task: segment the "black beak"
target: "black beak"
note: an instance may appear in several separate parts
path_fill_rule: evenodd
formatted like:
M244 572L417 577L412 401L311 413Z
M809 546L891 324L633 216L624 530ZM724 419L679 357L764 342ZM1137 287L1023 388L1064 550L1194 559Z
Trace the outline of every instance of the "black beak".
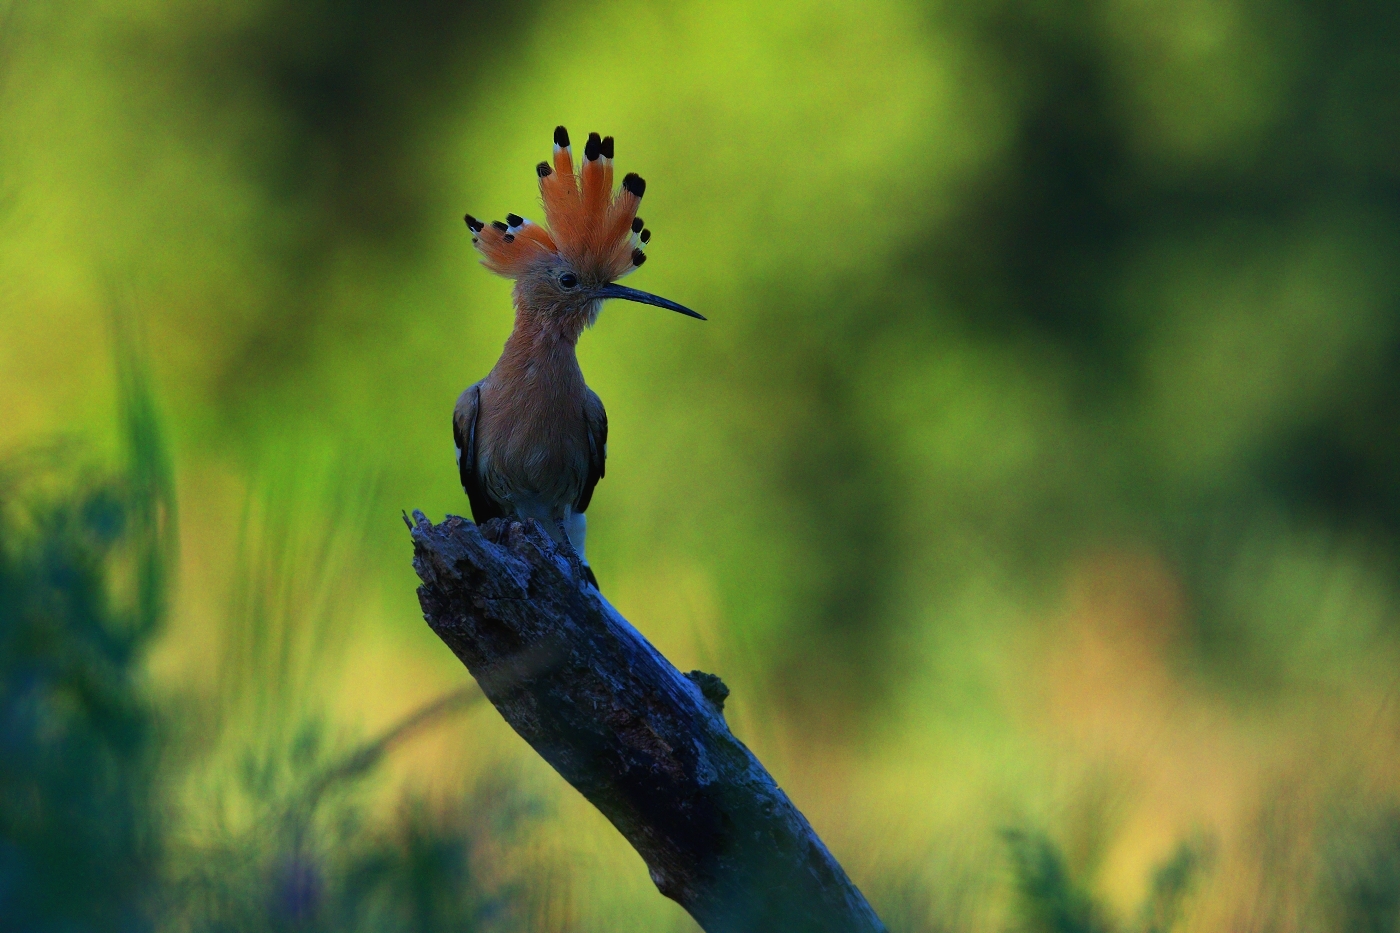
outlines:
M704 316L683 306L653 294L615 284L608 284L597 290L594 294L600 299L617 298L664 308L701 320L707 320Z

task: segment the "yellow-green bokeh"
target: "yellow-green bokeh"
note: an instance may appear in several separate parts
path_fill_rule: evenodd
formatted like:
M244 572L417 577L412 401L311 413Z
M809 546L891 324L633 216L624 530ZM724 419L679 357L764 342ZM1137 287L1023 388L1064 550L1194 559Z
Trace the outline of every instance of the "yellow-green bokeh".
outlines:
M1107 837L1080 847L1108 901L1126 914L1177 841L1198 832L1220 839L1219 869L1196 921L1209 929L1259 882L1253 844L1261 799L1298 783L1323 807L1358 773L1368 800L1393 799L1397 606L1395 499L1293 468L1317 449L1344 450L1394 496L1397 315L1395 160L1378 128L1396 91L1365 38L1393 34L1307 6L1124 0L1079 3L737 2L534 4L510 10L424 4L420 19L375 5L102 1L9 2L0 17L0 443L11 449L55 432L113 446L112 315L139 321L176 457L184 555L175 611L152 668L164 691L220 697L205 667L238 617L235 540L274 489L295 488L297 516L353 543L332 580L335 648L317 656L314 701L348 731L378 729L466 676L418 618L401 509L465 513L446 421L458 391L487 372L510 328L509 284L477 266L461 216L539 215L534 171L556 124L615 135L619 168L646 176L650 263L629 283L684 302L710 318L702 324L642 307L608 307L578 353L611 419L608 472L590 511L590 557L614 603L680 667L716 670L734 687L731 718L863 885L877 887L892 865L994 864L997 827L1028 822L1067 836L1098 820ZM548 773L488 709L394 759L395 780L442 787L443 776L511 759L560 800L556 836L577 875L573 905L586 928L649 930L681 921L610 827ZM293 591L285 612L329 612Z

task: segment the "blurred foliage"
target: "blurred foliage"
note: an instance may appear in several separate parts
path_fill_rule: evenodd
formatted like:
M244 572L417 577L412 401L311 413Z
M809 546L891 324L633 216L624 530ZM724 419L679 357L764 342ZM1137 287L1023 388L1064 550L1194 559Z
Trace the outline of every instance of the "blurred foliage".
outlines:
M68 452L11 458L5 487L3 670L5 741L50 751L0 759L7 788L74 781L73 841L93 832L91 873L174 871L181 838L218 839L250 892L295 850L285 813L305 781L355 754L359 719L455 684L461 672L417 620L398 510L464 511L445 424L454 397L489 368L510 325L508 286L476 268L460 214L528 213L553 125L615 134L620 166L646 175L651 261L633 282L706 312L706 325L610 306L579 352L612 422L609 469L590 512L590 558L610 598L680 665L718 671L734 689L729 715L876 900L908 929L992 929L1047 916L1091 928L1394 929L1398 902L1391 817L1400 794L1395 671L1400 660L1400 107L1400 11L1381 0L1135 0L595 3L0 0L0 444L19 450L53 434L85 436L96 464L111 452L110 399L126 398L128 447L145 450L134 374L107 378L113 303L143 321L173 450L109 476ZM646 930L683 922L652 903L643 873L565 798L553 837L569 850L579 899L548 923ZM394 840L400 867L419 843L357 776L316 809L314 836L345 859L290 873L334 902L369 839ZM1054 825L1064 851L1030 834L1011 847L1012 881L993 884L1006 853L927 862L922 853L948 823L991 840L1000 825ZM1055 815L1104 769L1129 785L1120 814ZM1211 869L1189 888L1171 845L1201 825L1220 836ZM0 866L55 864L19 806ZM460 740L466 759L494 762L513 739L484 724ZM140 919L145 901L114 880L78 883ZM439 909L464 916L495 901L465 880ZM156 772L181 802L174 817L148 799ZM84 823L83 808L113 798L111 826ZM173 463L180 465L181 549L174 552ZM364 812L364 828L339 836L340 815ZM453 840L476 815L442 816ZM228 903L267 905L266 887Z
M446 804L409 796L390 820L368 826L363 802L327 801L328 814L313 814L305 800L277 801L291 807L248 833L212 839L174 859L175 878L161 888L161 928L182 931L463 931L532 929L540 893L511 878L502 842L508 843L538 814L515 786L500 783L480 786L457 803ZM314 831L306 822L316 816L327 823Z
M393 820L374 822L355 792L387 754L412 735L475 701L476 692L456 691L419 710L374 740L334 751L313 711L295 706L296 665L324 655L322 647L289 645L291 634L303 620L255 606L229 626L234 639L219 663L229 692L276 700L281 708L256 710L259 728L233 736L243 820L212 827L172 805L171 791L190 772L208 766L211 749L178 750L168 740L179 735L223 730L237 702L227 694L210 721L186 700L167 706L155 699L143 670L144 656L164 622L175 537L173 482L150 391L134 347L124 338L119 377L128 454L125 470L108 472L69 443L10 457L0 474L0 884L0 929L29 931L454 930L525 928L530 901L503 867L503 845L539 816L539 803L504 777L484 782L458 803L408 796ZM286 548L290 528L277 526L252 549ZM324 553L291 562L298 568L336 568ZM227 801L216 791L196 807L227 813ZM249 587L258 585L259 574L248 568ZM287 595L285 578L271 587Z
M68 450L54 447L8 461L0 475L0 775L0 911L14 930L145 929L145 883L153 874L163 851L155 772L160 734L157 717L141 677L141 658L159 628L173 543L173 492L168 461L141 371L126 365L121 374L129 468L112 476L75 461Z
M1330 876L1327 880L1336 913L1334 928L1352 933L1392 933L1400 928L1400 815L1393 811L1370 814L1362 826L1354 827L1349 836L1334 840Z
M1022 830L1011 830L1003 833L1010 851L1022 918L1020 927L1029 933L1103 933L1122 928L1140 930L1144 933L1167 933L1175 927L1182 913L1183 900L1190 892L1210 851L1200 843L1182 843L1168 860L1154 871L1151 885L1137 924L1125 927L1111 920L1111 911L1096 900L1080 879L1073 877L1062 851L1044 833Z

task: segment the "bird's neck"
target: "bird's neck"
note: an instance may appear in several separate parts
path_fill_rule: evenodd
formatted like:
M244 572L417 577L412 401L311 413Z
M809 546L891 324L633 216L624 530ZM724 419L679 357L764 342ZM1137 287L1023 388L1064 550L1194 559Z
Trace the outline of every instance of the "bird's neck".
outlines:
M506 343L498 365L501 375L511 378L528 378L543 377L552 383L562 378L570 383L575 375L581 383L582 379L576 356L576 345L582 326L570 326L570 321L540 315L517 309L514 327Z

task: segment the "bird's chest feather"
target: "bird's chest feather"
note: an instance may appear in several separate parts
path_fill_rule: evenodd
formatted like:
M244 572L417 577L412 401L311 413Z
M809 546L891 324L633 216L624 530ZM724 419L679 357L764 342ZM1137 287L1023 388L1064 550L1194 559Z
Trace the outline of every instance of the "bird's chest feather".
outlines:
M549 504L571 502L578 494L588 470L587 426L584 415L585 385L575 363L571 374L565 366L536 363L488 379L482 392L478 441L481 472L491 490L503 500L518 502L527 499Z

